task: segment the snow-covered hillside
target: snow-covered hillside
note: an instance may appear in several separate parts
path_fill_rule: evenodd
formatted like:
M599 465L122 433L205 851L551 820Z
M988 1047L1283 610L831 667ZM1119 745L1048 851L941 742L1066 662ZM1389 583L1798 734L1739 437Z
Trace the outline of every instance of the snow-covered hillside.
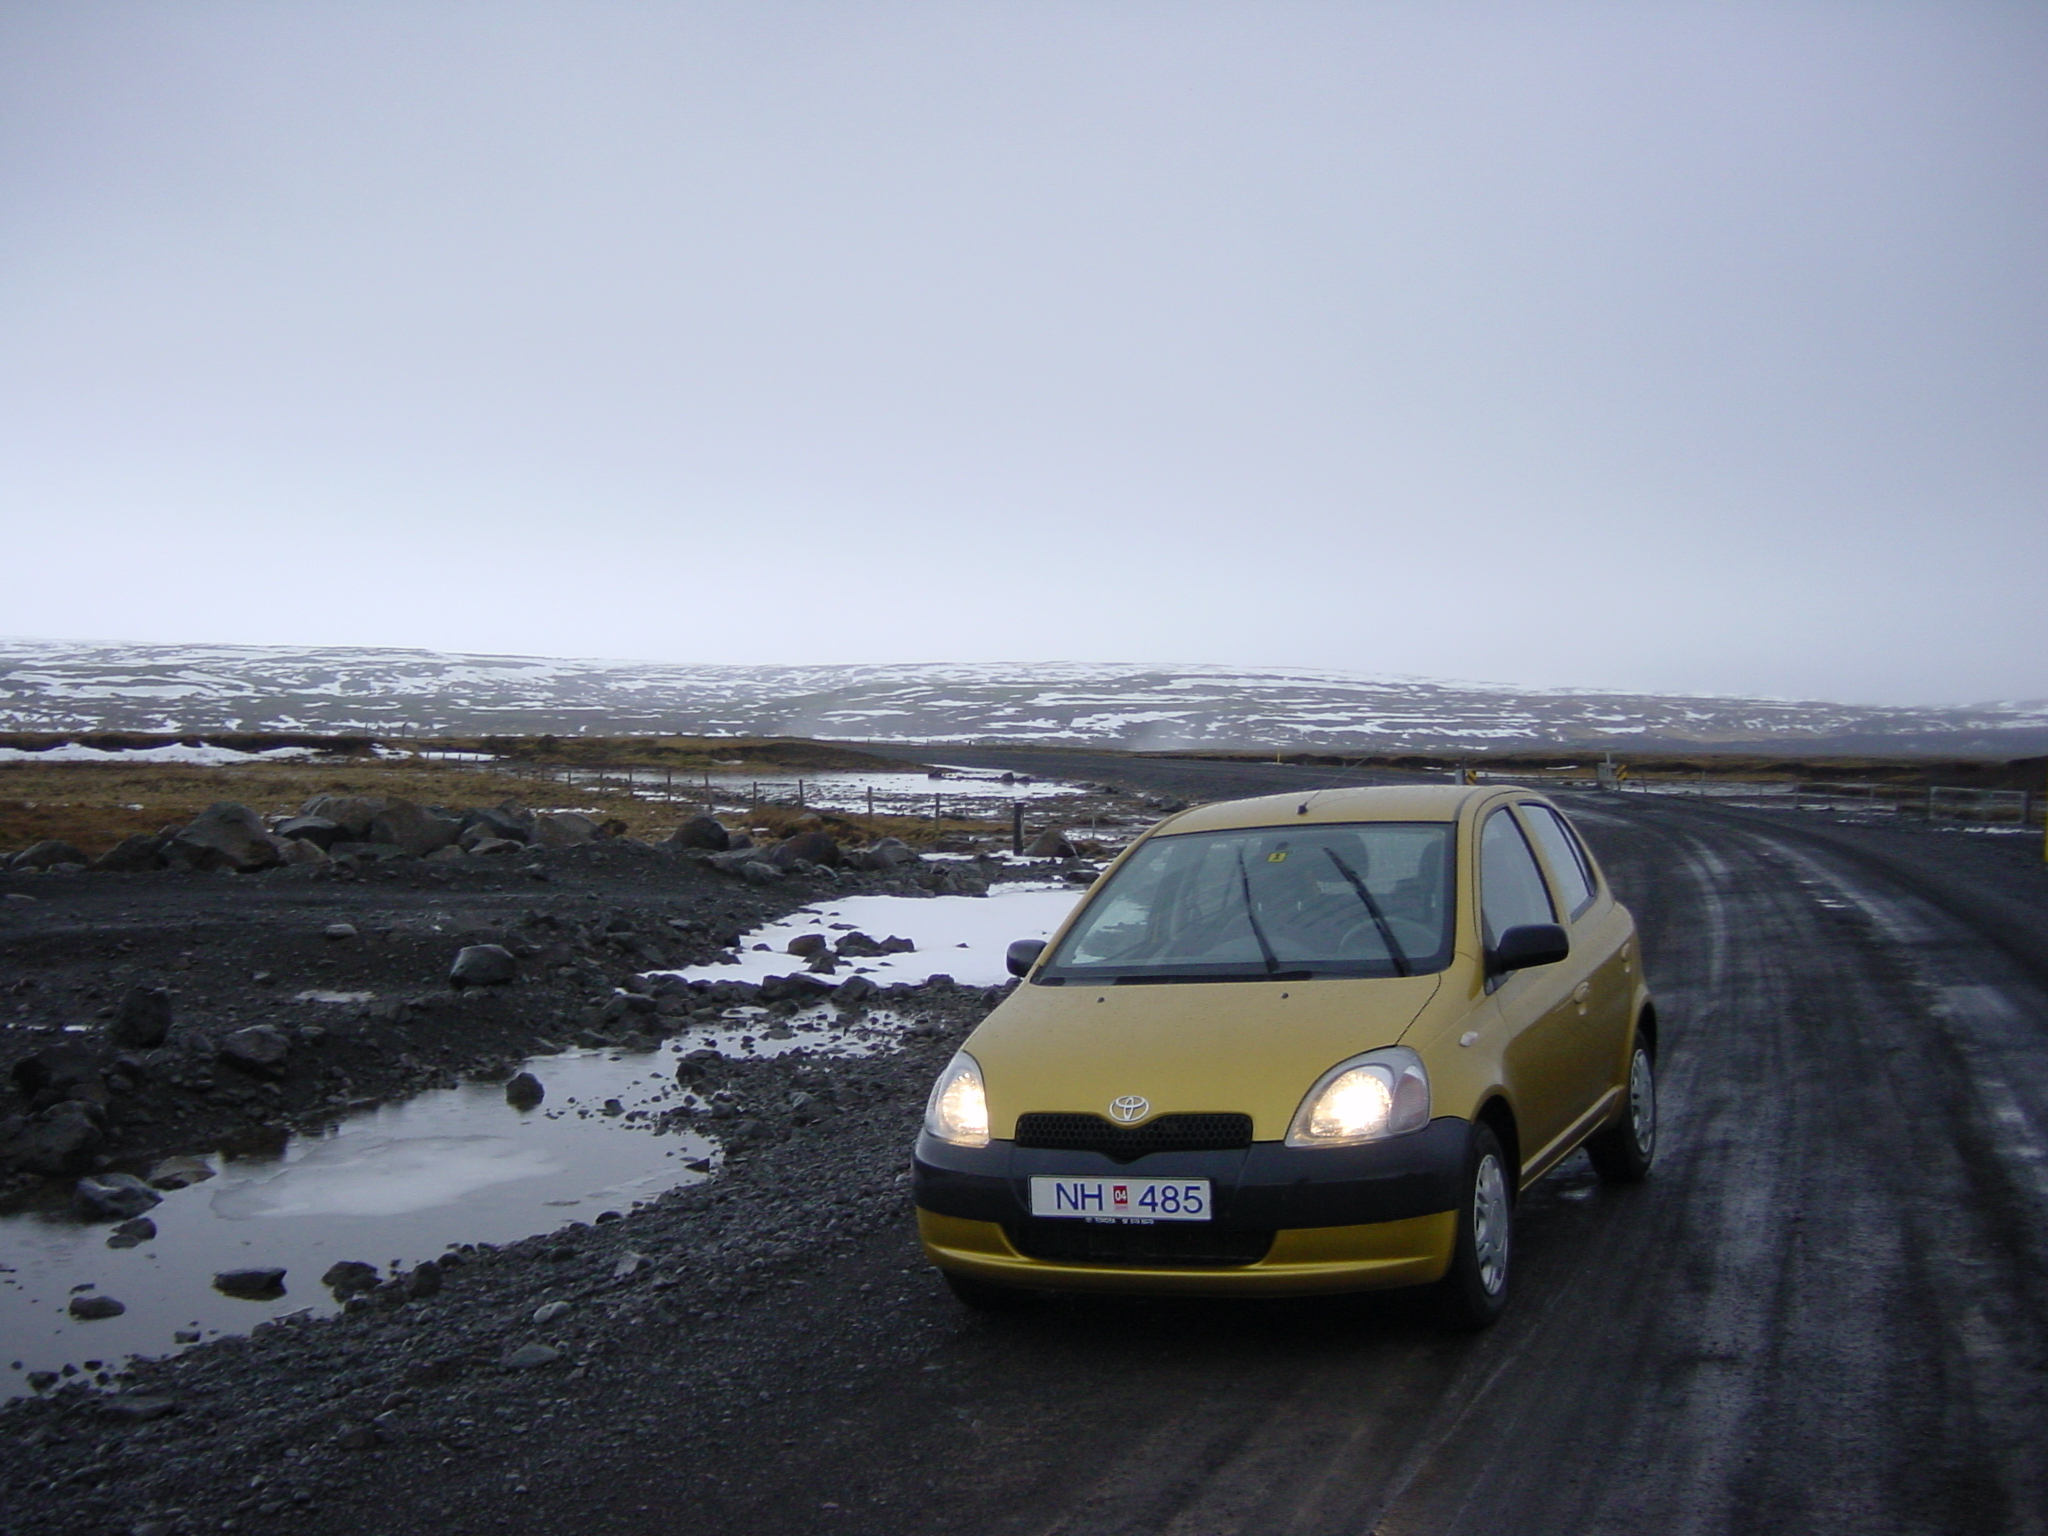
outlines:
M1812 749L1986 751L2016 755L2048 749L2048 703L1956 709L1865 708L1824 703L1526 690L1299 670L1089 663L743 667L457 655L412 650L0 642L0 727L17 730L191 732L205 730L358 731L444 735L618 733L771 734L941 743L1004 740L1134 747L1320 747L1366 751L1468 749L1530 745L1801 745Z

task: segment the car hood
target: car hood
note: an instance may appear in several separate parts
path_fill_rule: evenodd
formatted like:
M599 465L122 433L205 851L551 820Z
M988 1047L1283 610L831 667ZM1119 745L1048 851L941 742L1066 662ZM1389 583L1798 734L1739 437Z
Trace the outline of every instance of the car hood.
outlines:
M1435 974L1421 977L1101 986L1021 986L972 1034L964 1047L982 1067L994 1137L1013 1137L1017 1115L1029 1112L1080 1112L1106 1116L1111 1101L1126 1094L1144 1097L1152 1115L1176 1112L1249 1112L1255 1140L1280 1140L1305 1094L1324 1071L1349 1056L1397 1042L1436 994L1443 978Z

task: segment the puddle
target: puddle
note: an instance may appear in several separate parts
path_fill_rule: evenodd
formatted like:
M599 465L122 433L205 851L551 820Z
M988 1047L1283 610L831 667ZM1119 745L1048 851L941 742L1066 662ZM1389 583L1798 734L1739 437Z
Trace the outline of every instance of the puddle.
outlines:
M0 1356L12 1371L0 1380L0 1397L26 1393L26 1372L176 1350L178 1330L240 1334L266 1318L305 1309L324 1315L337 1309L319 1276L338 1259L409 1267L463 1242L509 1243L709 1176L691 1162L717 1161L714 1142L693 1132L650 1135L644 1116L686 1102L673 1074L677 1053L703 1044L696 1030L656 1053L576 1052L527 1063L546 1087L546 1101L534 1110L514 1109L496 1083L439 1090L350 1118L326 1136L292 1138L276 1156L204 1158L216 1177L165 1195L148 1214L158 1235L131 1248L108 1249L114 1223L82 1225L64 1213L29 1212L0 1219ZM285 1268L285 1295L267 1300L238 1300L212 1290L217 1271L259 1267ZM764 1054L843 1037L856 1048L861 1027L888 1033L886 1024L790 1031L790 1039L738 1044L750 1021L733 1021L731 1055ZM67 1310L73 1292L112 1296L127 1308L119 1317L78 1321Z
M816 904L741 936L736 963L693 967L674 973L692 979L754 982L802 970L805 962L786 951L791 938L817 932L835 942L846 933L858 931L877 941L900 935L916 943L915 952L842 960L833 980L863 973L880 985L922 981L932 974L947 974L965 986L994 986L1009 979L1004 957L1009 943L1022 938L1046 938L1064 921L1082 894L1076 887L1017 883L996 886L986 897L857 896Z

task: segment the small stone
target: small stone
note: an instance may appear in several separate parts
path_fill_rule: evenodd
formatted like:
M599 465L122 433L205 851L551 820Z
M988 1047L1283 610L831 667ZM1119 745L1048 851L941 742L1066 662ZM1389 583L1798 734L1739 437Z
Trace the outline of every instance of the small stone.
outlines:
M68 1310L73 1318L81 1320L96 1320L113 1318L122 1315L127 1310L123 1303L109 1296L90 1294L72 1297Z
M160 1203L163 1197L138 1178L123 1172L80 1178L74 1188L74 1199L78 1208L90 1220L116 1220L134 1217Z
M630 1278L654 1267L653 1260L646 1255L635 1252L628 1252L621 1255L615 1262L612 1273L614 1280Z
M133 986L124 994L109 1029L110 1038L118 1044L142 1050L156 1049L168 1038L172 1023L172 1005L170 992L160 987Z
M351 923L339 921L326 925L322 932L328 940L342 941L355 939L359 936L358 929Z
M291 1049L290 1039L280 1030L270 1025L258 1025L230 1032L219 1041L217 1048L220 1057L236 1067L259 1076L274 1077L283 1075Z
M536 1343L528 1343L513 1350L504 1357L501 1363L503 1368L510 1370L524 1370L547 1366L562 1358L562 1352L547 1345Z
M828 949L829 942L825 934L813 932L800 935L789 941L786 952L794 956L807 958L824 952Z
M321 1276L321 1283L340 1296L370 1290L376 1286L378 1272L376 1266L360 1261L337 1261Z
M283 1281L287 1272L284 1268L258 1267L219 1272L213 1278L213 1288L223 1294L243 1299L261 1300L272 1299L285 1293Z
M416 1267L407 1278L407 1294L412 1299L425 1299L439 1294L443 1287L443 1275L439 1265L428 1263Z
M159 1161L148 1173L146 1181L153 1188L166 1191L179 1189L213 1178L214 1170L201 1159L187 1156L176 1156Z
M506 1101L515 1108L529 1109L538 1105L543 1101L545 1094L544 1085L532 1073L521 1071L507 1082L505 1092Z
M500 945L484 944L465 947L458 952L449 972L449 983L456 988L482 985L495 986L509 984L516 979L516 962L510 951Z
M334 1444L341 1449L354 1451L371 1450L382 1442L382 1435L374 1424L351 1424L342 1428L335 1438Z
M105 1399L98 1405L101 1418L123 1423L143 1423L166 1417L177 1411L177 1402L171 1398L145 1395L116 1395Z
M113 1230L115 1235L132 1239L138 1242L150 1240L157 1236L158 1230L154 1221L147 1216L130 1219L121 1223Z
M572 1306L569 1302L557 1300L544 1304L535 1311L531 1319L535 1326L546 1326L569 1312Z
M174 1342L185 1344L198 1343L201 1337L200 1329L180 1329L174 1331L173 1336Z

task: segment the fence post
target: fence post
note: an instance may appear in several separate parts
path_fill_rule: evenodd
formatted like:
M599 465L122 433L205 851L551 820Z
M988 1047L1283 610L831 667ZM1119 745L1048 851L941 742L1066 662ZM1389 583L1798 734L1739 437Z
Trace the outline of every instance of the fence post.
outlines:
M1024 849L1023 820L1023 802L1012 802L1012 854L1022 856Z

